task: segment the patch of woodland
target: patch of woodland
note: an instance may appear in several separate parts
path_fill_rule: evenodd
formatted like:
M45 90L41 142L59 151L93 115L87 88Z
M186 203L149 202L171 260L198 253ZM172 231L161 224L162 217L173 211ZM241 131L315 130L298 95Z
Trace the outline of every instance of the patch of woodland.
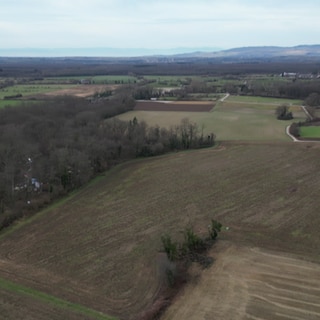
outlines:
M216 140L213 133L205 136L195 123L184 118L180 124L170 128L150 127L145 123L135 118L130 121L121 121L113 116L133 109L135 104L131 91L122 86L111 98L90 100L68 97L63 97L50 101L38 101L34 104L11 107L7 107L0 110L0 229L8 226L17 219L35 212L59 197L63 196L87 183L91 179L118 164L134 158L154 156L173 151L212 146Z
M289 120L293 119L293 115L289 108L290 107L284 104L282 105L277 107L275 111L276 116L278 120Z

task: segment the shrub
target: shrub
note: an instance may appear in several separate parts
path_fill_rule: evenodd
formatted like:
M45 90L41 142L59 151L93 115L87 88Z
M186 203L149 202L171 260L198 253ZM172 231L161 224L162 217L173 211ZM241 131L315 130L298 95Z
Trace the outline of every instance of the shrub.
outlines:
M183 245L184 251L189 252L193 252L204 249L205 248L205 244L203 239L194 233L193 229L191 228L187 228L184 234L185 239L185 243Z
M300 137L300 127L298 123L292 123L289 129L290 134L296 137Z
M211 225L209 225L209 235L212 240L213 238L213 240L217 238L218 234L219 231L220 233L222 226L223 225L219 222L213 219L211 221Z
M277 117L278 120L289 120L293 119L293 115L292 112L289 111L289 107L285 105L282 105L277 107L275 113Z
M169 235L165 235L161 237L162 245L163 243L163 248L166 253L168 258L170 261L174 261L178 256L178 248L177 243L173 242L170 236Z

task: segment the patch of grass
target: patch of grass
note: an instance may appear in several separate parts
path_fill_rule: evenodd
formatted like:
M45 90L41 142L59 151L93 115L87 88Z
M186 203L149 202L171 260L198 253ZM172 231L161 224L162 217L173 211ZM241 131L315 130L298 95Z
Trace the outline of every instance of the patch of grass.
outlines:
M0 278L0 288L14 292L22 295L26 295L31 297L34 299L39 300L46 303L52 304L59 308L66 309L86 315L98 320L116 320L116 318L108 316L102 313L79 304L73 303L39 291L31 288L26 287L16 283Z
M231 96L228 98L228 102L250 103L256 103L260 104L260 103L264 104L275 105L288 104L288 106L295 105L300 106L304 103L303 102L302 100L289 99L275 98L266 97L254 96Z
M301 138L320 138L320 126L302 126L298 129L300 129L300 134Z
M22 94L23 98L24 97L36 94L41 94L50 92L58 90L67 89L72 87L75 85L48 85L35 84L31 85L17 85L0 89L0 99L4 99L4 97L9 96L13 96L18 94Z
M135 77L133 76L113 75L102 75L100 76L95 76L91 78L94 83L97 84L128 84L138 82L140 81Z
M0 108L9 107L20 105L22 103L24 103L20 100L0 100Z
M306 238L311 239L312 235L311 237L311 234L305 233L299 229L297 229L293 231L292 230L291 234L293 237L298 238Z

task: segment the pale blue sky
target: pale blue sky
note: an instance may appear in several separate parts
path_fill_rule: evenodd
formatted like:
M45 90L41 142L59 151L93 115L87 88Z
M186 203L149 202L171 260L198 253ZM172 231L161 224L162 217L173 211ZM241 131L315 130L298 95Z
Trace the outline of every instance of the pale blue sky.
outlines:
M95 0L0 0L0 48L62 48L66 47L81 48L91 47L140 48L211 47L230 48L244 46L260 46L264 45L291 46L302 44L320 44L320 0L313 0L274 0L265 1L253 0L223 0L219 1L213 0Z

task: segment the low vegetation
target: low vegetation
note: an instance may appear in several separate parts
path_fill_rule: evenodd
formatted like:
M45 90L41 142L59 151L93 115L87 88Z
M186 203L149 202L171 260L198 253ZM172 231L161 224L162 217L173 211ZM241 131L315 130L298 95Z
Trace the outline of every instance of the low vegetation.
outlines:
M166 252L167 256L170 261L181 260L188 260L192 259L194 254L200 253L209 248L212 244L212 240L215 240L221 230L222 224L216 220L212 219L210 224L208 228L208 236L204 238L194 232L193 228L187 227L183 233L184 237L184 241L181 243L173 242L170 235L166 235L162 236L161 239L163 246L164 251Z
M222 228L222 224L212 218L211 223L208 227L208 235L206 236L195 234L193 227L186 227L183 233L183 242L176 242L172 240L171 236L167 234L162 236L161 238L163 249L166 254L169 261L171 262L166 269L167 282L170 287L174 287L178 281L179 285L186 280L191 261L192 262L197 262L204 268L210 267L213 261L211 257L208 256L208 252L212 246Z
M290 111L288 106L284 105L282 105L277 107L275 113L277 117L278 120L291 120L293 119L293 115L291 111Z

